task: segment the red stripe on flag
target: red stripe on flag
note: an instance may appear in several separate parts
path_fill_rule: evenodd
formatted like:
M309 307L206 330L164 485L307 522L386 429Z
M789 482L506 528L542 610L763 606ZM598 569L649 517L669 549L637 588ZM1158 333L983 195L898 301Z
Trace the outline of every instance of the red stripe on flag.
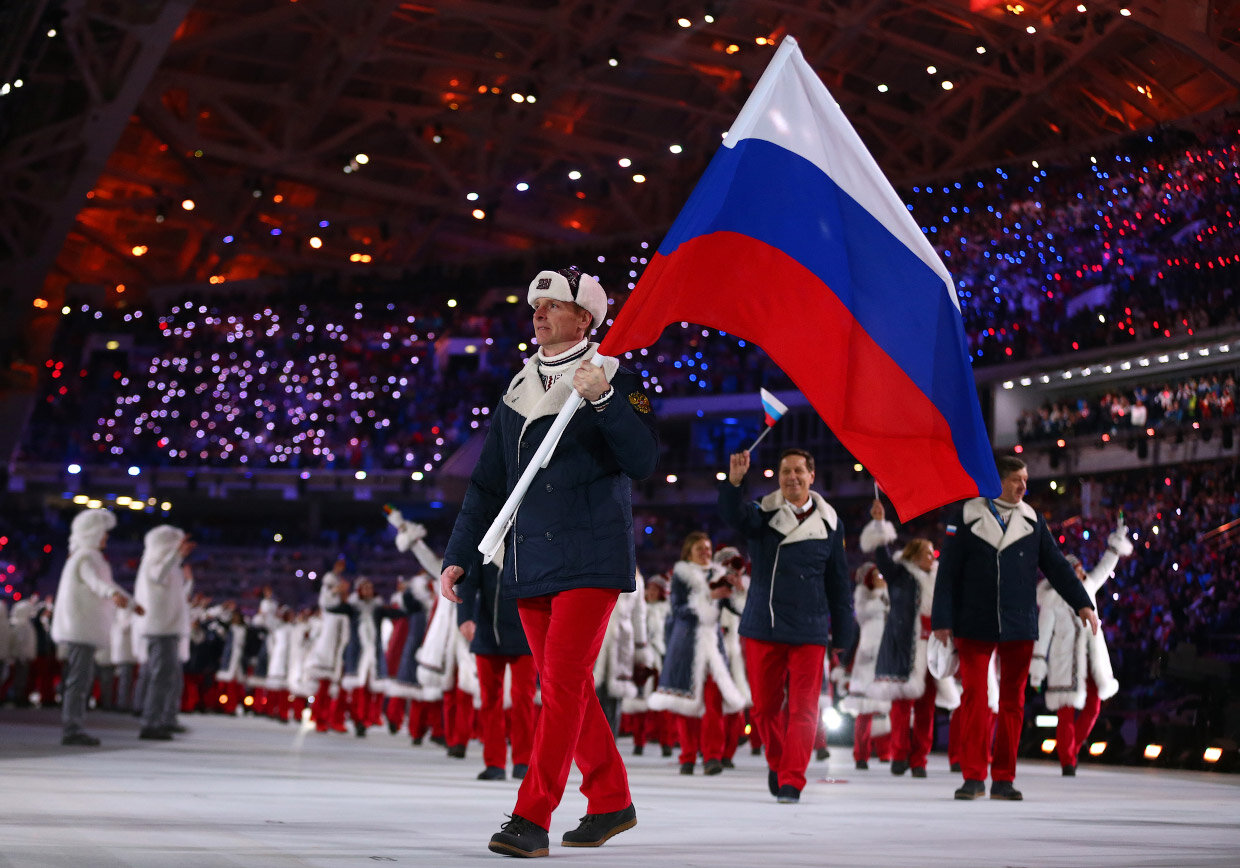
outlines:
M655 255L601 345L608 356L653 344L669 323L687 321L723 330L759 345L799 388L845 447L874 474L904 520L978 493L977 485L960 465L949 425L931 401L857 323L849 309L811 272L783 252L739 233L718 232L685 241L669 256Z

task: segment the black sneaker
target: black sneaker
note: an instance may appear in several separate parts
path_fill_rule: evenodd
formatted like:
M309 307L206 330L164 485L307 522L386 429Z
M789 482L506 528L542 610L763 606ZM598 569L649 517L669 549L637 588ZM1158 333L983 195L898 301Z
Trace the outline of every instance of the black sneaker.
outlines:
M868 770L869 766L867 760L857 760L855 763L855 768L858 770Z
M1076 775L1076 769L1075 765L1066 765L1062 767L1062 775L1072 777Z
M514 764L513 768L512 777L517 780L523 780L528 771L528 764Z
M639 756L643 755L644 745L636 744L633 750L633 756Z
M466 745L455 745L446 748L448 757L459 759L464 759L466 756Z
M725 757L720 760L721 764L724 769L735 769L735 764L733 760Z
M598 847L614 836L637 825L635 807L631 804L620 811L600 814L588 814L582 818L578 828L565 833L562 839L562 847Z
M957 773L961 772L961 765L958 763L950 763L950 772Z
M503 767L487 766L484 770L477 775L477 779L485 781L506 780L505 771Z
M777 802L781 804L794 804L799 803L800 790L791 785L781 785L776 795Z
M984 797L985 793L985 785L983 781L966 779L961 787L955 791L955 799L960 800L972 800Z
M815 754L817 761L824 761L830 757L830 753L829 748L824 747L822 748L817 748Z
M411 737L411 746L417 747L422 745L423 741L423 736L418 736L416 737Z
M891 763L890 771L893 775L902 776L908 769L908 762L901 760L896 760Z
M169 741L173 739L173 735L168 729L159 727L145 727L139 733L138 738L142 740L148 740Z
M768 770L768 786L771 796L777 796L779 791L778 774L775 770Z
M717 759L703 761L703 773L706 775L719 775L723 770L723 765L721 761Z
M61 745L86 746L97 746L101 743L99 739L83 732L80 732L69 735L63 735Z
M693 775L694 773L695 763L691 762L682 763L679 768L679 773L682 775Z
M921 767L913 767L910 769L911 777L916 778L927 778L927 769L923 766Z
M366 737L367 727L363 724L355 721L354 726L355 735L360 738Z
M514 814L501 825L501 829L491 837L488 847L490 851L503 855L528 858L549 856L548 831L532 822Z
M994 781L991 786L990 797L993 800L998 800L1019 801L1023 800L1023 796L1020 791L1016 790L1011 781Z
M673 751L672 747L668 745L664 745L661 749L662 757L668 757L672 756Z
M395 735L399 732L400 726L399 724L389 720L388 723L388 730L391 735Z
M760 755L762 753L762 749L761 745L757 744L751 744L751 755L756 756Z

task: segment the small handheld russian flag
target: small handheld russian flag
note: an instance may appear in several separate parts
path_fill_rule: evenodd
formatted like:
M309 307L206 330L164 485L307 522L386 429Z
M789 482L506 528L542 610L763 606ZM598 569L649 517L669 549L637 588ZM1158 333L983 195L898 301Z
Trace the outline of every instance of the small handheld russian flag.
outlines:
M752 451L766 434L787 411L787 406L780 401L770 392L764 388L760 388L760 395L763 406L765 427L747 451Z

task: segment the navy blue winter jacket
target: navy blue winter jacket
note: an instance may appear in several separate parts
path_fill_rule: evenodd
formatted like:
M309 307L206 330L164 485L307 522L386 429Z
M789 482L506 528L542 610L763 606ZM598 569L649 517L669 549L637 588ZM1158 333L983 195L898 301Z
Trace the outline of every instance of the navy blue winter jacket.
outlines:
M516 599L502 596L499 566L495 563L483 565L480 554L455 587L462 601L457 608L458 626L472 620L475 624L475 635L469 647L473 654L518 656L531 654L520 619Z
M574 588L616 588L625 593L634 591L636 566L631 499L631 481L649 476L655 469L659 449L649 400L638 377L607 359L603 367L616 393L601 412L587 405L575 412L546 468L540 469L518 509L505 541L505 559L502 574L503 596L519 598L543 596ZM545 391L538 374L535 355L514 378L495 412L442 562L467 568L474 558L476 548L549 429L563 401L576 394L567 375Z
M751 580L739 630L741 636L764 641L791 644L814 644L846 649L851 646L856 627L853 609L853 596L843 549L844 530L835 512L818 493L810 492L816 507L802 523L777 490L759 502L744 502L741 489L725 480L718 487L718 509L723 520L746 536L752 565Z
M1038 635L1036 593L1039 568L1052 586L1075 610L1094 607L1087 592L1056 545L1043 517L1027 503L1019 502L1005 529L991 509L989 499L980 497L966 501L949 516L935 588L932 613L932 629L952 629L954 636L987 642L1036 640Z

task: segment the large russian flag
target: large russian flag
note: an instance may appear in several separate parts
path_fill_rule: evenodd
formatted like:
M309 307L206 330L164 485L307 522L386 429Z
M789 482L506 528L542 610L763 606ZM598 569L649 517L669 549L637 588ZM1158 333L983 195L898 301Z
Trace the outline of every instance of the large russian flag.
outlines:
M836 103L789 36L778 49L719 150L602 342L601 352L614 355L652 344L669 323L687 321L716 328L758 344L791 378L846 448L872 472L904 520L964 497L999 494L1000 484L978 402L952 278Z

